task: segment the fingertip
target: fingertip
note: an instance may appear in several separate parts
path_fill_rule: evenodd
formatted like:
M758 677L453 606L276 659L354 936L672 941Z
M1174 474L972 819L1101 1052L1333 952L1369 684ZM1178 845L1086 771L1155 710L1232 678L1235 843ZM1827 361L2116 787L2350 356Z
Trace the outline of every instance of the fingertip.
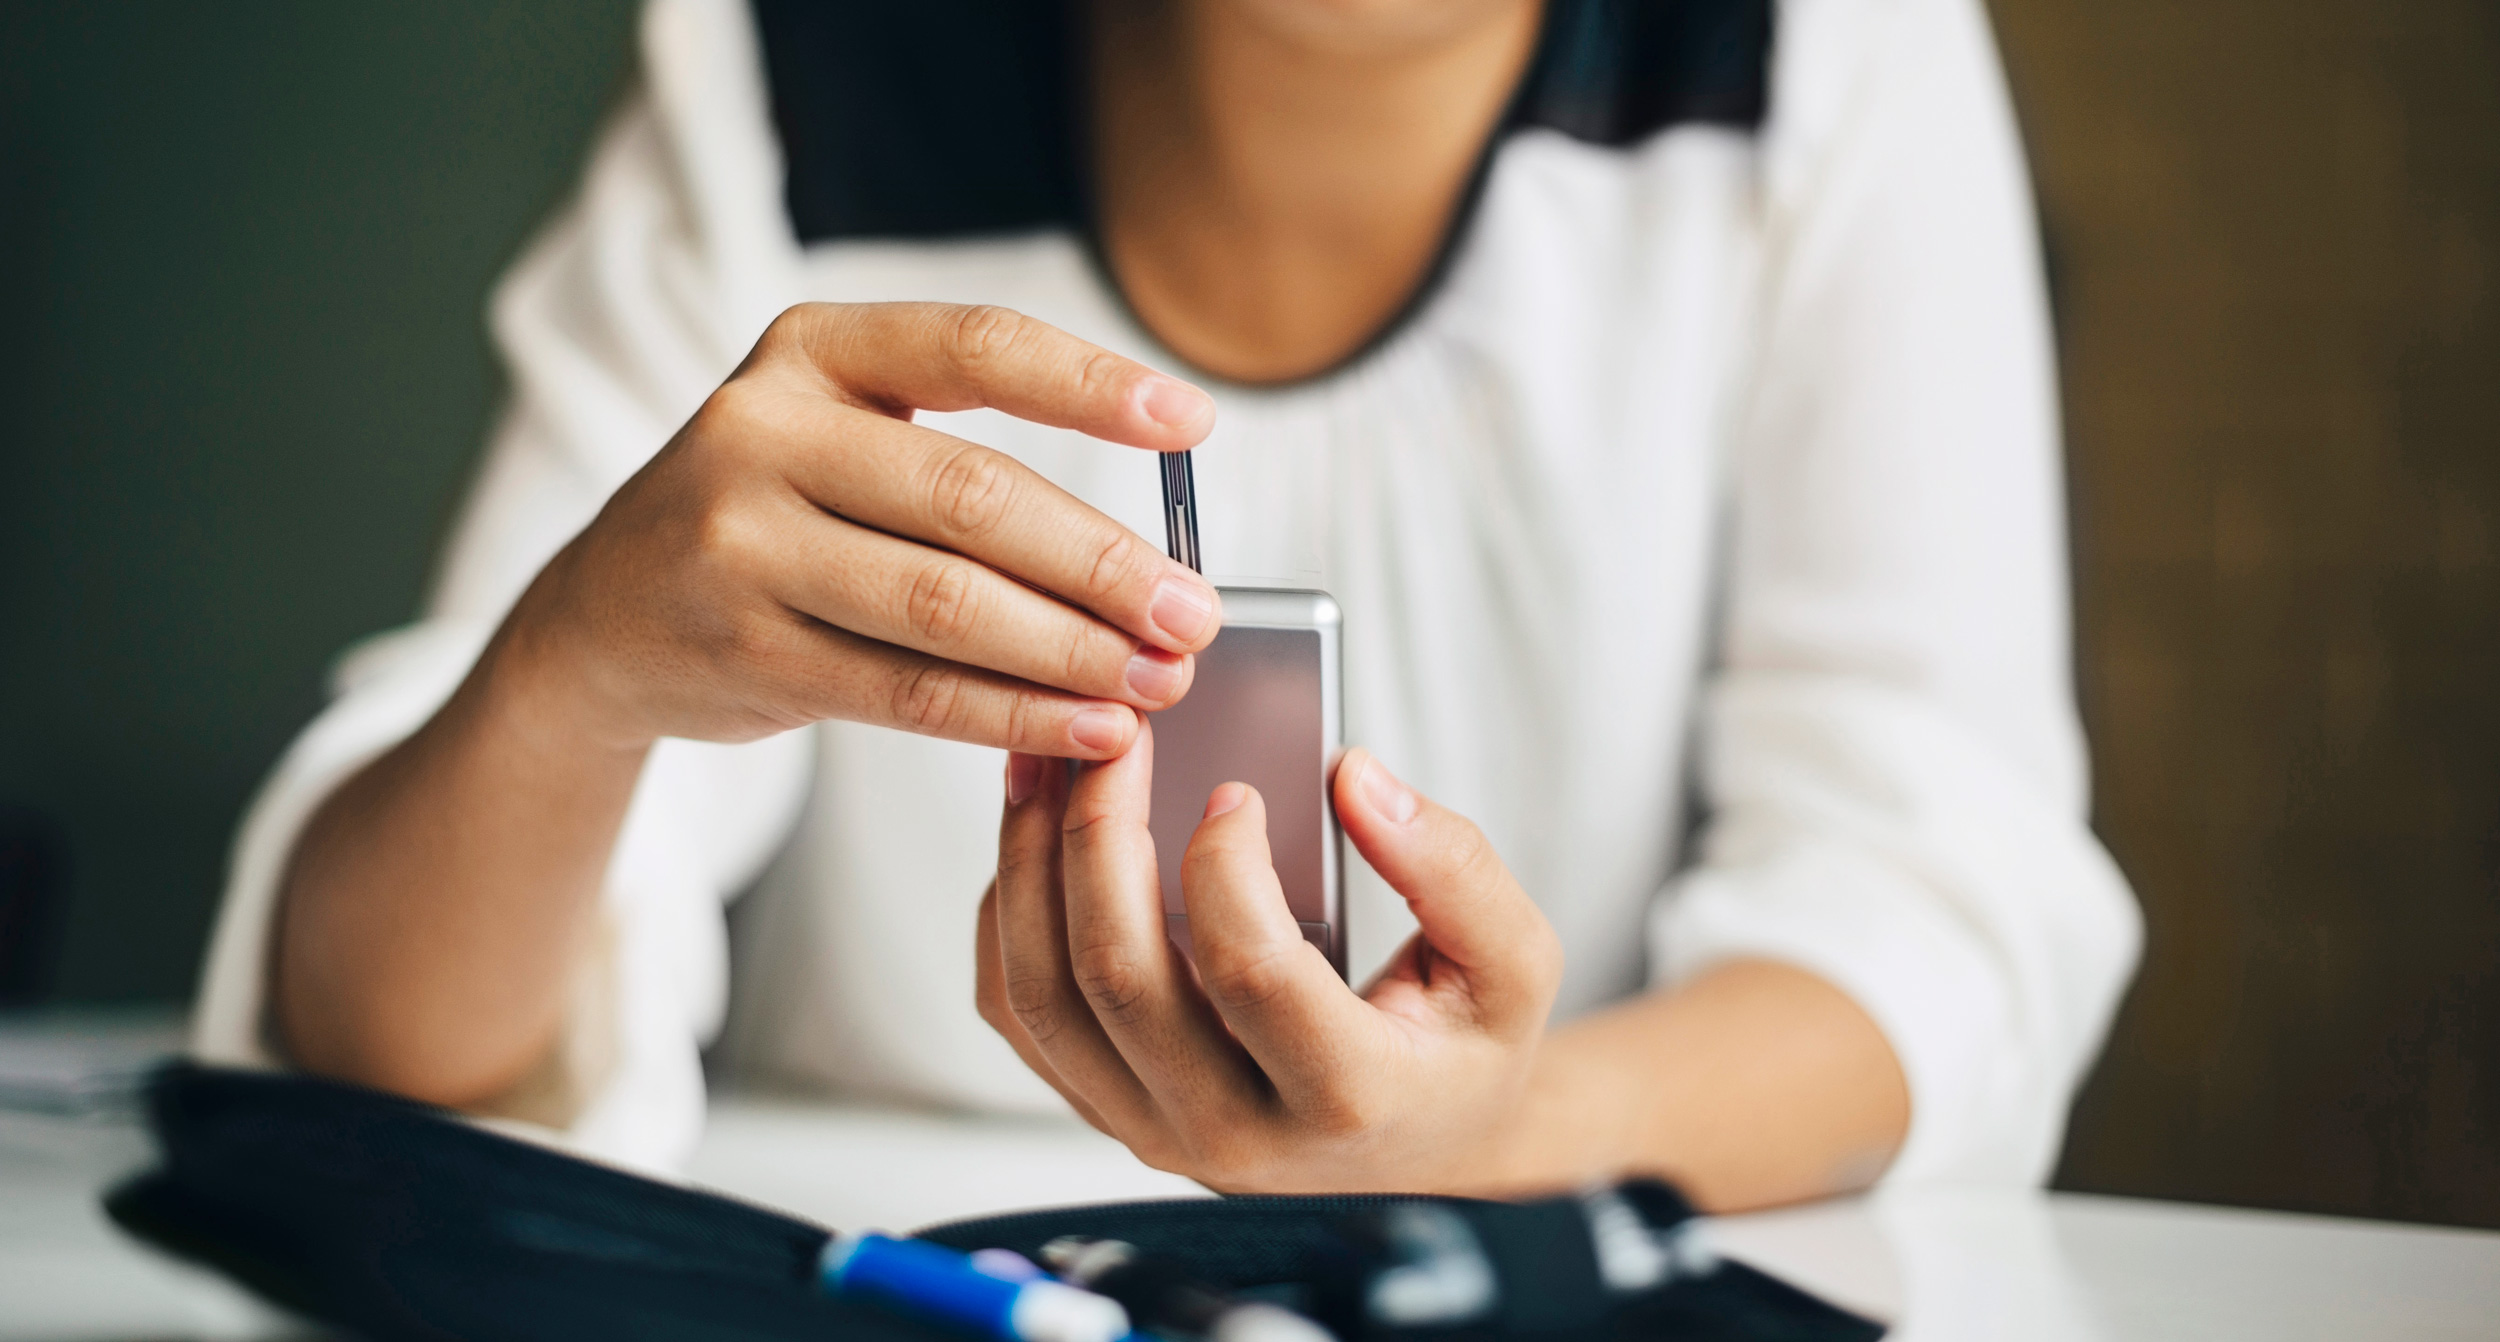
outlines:
M1183 887L1208 880L1229 887L1253 880L1262 872L1272 883L1272 854L1268 839L1263 797L1247 783L1232 780L1214 788L1183 853Z
M1366 747L1355 746L1344 749L1339 755L1329 780L1333 800L1341 814L1362 809L1364 804L1354 788L1366 763L1373 757Z
M1365 820L1386 827L1402 827L1413 821L1421 811L1421 795L1397 777L1374 755L1360 746L1348 751L1339 764L1337 796L1341 811L1350 808L1359 812Z
M1149 708L1158 710L1169 706L1184 696L1194 676L1193 658L1191 654L1168 651L1149 644L1141 644L1125 666L1125 687Z
M1135 738L1140 728L1140 716L1124 705L1101 704L1086 707L1073 716L1067 729L1075 757L1091 760L1114 758L1124 752Z
M1221 593L1201 576L1175 564L1157 585L1149 603L1149 618L1174 653L1195 653L1211 643L1222 626Z
M1011 807L1021 805L1039 789L1047 763L1046 757L1019 751L1009 751L1007 757L1005 775L1006 804Z
M1214 402L1205 392L1185 382L1162 374L1148 373L1131 392L1131 403L1138 416L1164 439L1178 444L1182 450L1200 441L1211 428L1215 414Z
M1011 869L1024 869L1047 852L1071 787L1070 761L1054 756L1020 751L1010 752L1007 770L1008 801L1002 808L998 871L1003 879Z
M1062 823L1075 830L1105 819L1133 820L1143 826L1151 802L1152 742L1150 731L1141 715L1131 740L1124 749L1108 758L1075 761L1071 767L1067 808Z
M1226 865L1241 859L1254 859L1263 863L1267 858L1267 836L1263 798L1255 788L1240 781L1230 781L1213 788L1188 846L1188 854L1203 854L1206 860Z
M1212 789L1200 823L1195 829L1182 857L1183 896L1201 937L1298 936L1273 867L1265 821L1264 800L1255 787L1231 780Z
M1215 788L1210 795L1202 815L1202 820L1211 820L1236 810L1248 799L1252 791L1247 784L1237 782L1226 782Z

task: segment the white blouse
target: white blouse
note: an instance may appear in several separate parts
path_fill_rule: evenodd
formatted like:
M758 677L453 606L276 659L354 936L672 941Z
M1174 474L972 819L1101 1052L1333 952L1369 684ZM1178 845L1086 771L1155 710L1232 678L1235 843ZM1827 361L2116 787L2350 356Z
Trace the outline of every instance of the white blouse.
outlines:
M1786 0L1778 8L1767 120L1754 132L1679 124L1620 149L1531 128L1504 139L1444 277L1406 324L1346 369L1284 390L1213 386L1219 425L1195 457L1209 572L1326 588L1344 608L1348 737L1484 828L1555 925L1568 956L1558 1020L1745 956L1800 965L1846 990L1887 1033L1911 1084L1913 1125L1888 1179L2039 1181L2056 1155L2067 1105L2133 965L2141 933L2129 890L2086 826L2085 764L2071 699L2061 484L2050 337L2026 173L1979 0ZM644 82L603 133L580 190L499 286L491 312L513 391L421 622L358 646L338 666L336 700L290 749L246 817L203 988L195 1048L206 1059L279 1066L263 1020L265 947L278 880L305 817L343 779L416 728L448 696L520 589L728 373L776 312L799 300L1003 303L1133 358L1191 375L1132 321L1070 234L801 244L788 214L753 18L739 0L652 0L642 22ZM725 1025L741 1071L828 1090L987 1110L1062 1109L973 1010L973 916L994 861L1000 754L837 721L742 747L665 741L647 766L607 878L605 952L578 992L553 1117L594 1153L664 1167L689 1152L703 1115L702 1050ZM923 422L1001 448L1159 544L1158 471L1143 453L976 411ZM1347 913L1358 982L1413 929L1401 901L1353 859ZM723 908L749 888L737 955Z

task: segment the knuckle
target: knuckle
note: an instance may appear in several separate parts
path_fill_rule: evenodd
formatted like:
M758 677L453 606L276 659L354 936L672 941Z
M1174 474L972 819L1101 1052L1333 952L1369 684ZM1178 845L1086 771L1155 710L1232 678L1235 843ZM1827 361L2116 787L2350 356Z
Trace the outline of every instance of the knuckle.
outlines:
M1057 735L1052 728L1044 702L1029 693L1017 692L1010 696L1006 705L1004 722L1005 738L1012 748L1021 748L1028 744L1041 744L1053 741Z
M909 729L928 735L943 735L955 724L962 709L964 690L960 677L943 664L929 663L916 668L902 678L895 689L892 710L895 720Z
M1187 1162L1192 1168L1186 1172L1219 1190L1238 1191L1255 1186L1264 1172L1265 1163L1258 1143L1245 1133L1226 1125L1215 1125L1193 1134Z
M962 643L980 623L980 591L969 568L958 561L940 559L927 564L915 577L905 595L905 625L927 648L950 649Z
M768 394L751 378L734 377L716 388L697 410L681 440L699 449L706 458L733 462L753 455L769 412L764 404Z
M1014 509L1019 477L1008 458L989 449L968 444L939 460L928 488L932 516L947 533L955 537L976 539L995 530Z
M1501 878L1507 870L1482 829L1471 821L1460 818L1455 822L1443 851L1448 871L1458 880L1472 883Z
M1116 851L1117 837L1113 832L1113 824L1101 815L1080 809L1078 804L1074 803L1061 822L1061 846L1071 861L1100 860L1098 855L1108 851Z
M1245 856L1238 832L1224 827L1216 827L1193 837L1182 856L1182 877L1185 887L1220 886L1234 879L1234 874ZM1219 951L1219 958L1227 953Z
M1034 851L1022 843L1001 843L997 865L997 879L1002 889L1020 889L1029 888L1054 880L1056 874L1049 857Z
M801 303L785 308L769 322L753 347L759 355L770 357L784 354L804 341L803 328L813 319L808 310L812 304Z
M796 436L804 432L803 394L795 392L789 379L771 375L741 373L717 387L699 407L678 440L697 453L714 479L731 480L758 475L779 475L786 466L785 456Z
M753 379L745 376L733 376L714 389L697 411L696 421L707 430L734 432L756 419L758 390Z
M1356 1082L1346 1082L1328 1088L1318 1096L1305 1120L1308 1125L1329 1139L1340 1141L1362 1138L1378 1132L1391 1118L1389 1107L1373 1089Z
M1160 560L1160 555L1149 549L1141 539L1124 528L1114 525L1096 549L1084 583L1083 595L1088 604L1100 608L1113 602L1124 593L1135 589L1143 606L1145 588Z
M770 322L765 322L765 330L757 345L789 345L800 336L800 327L813 320L813 302L794 302L776 313Z
M1010 973L1006 975L1000 992L1001 1004L1008 1018L1012 1019L1036 1045L1046 1045L1058 1036L1064 1021L1055 980L1043 975Z
M817 302L802 302L786 308L774 317L756 343L753 363L774 363L795 360L813 362L811 349L832 327L835 316L843 310L839 305Z
M1292 979L1283 959L1284 947L1263 946L1244 949L1223 949L1210 956L1204 947L1199 951L1198 966L1208 996L1220 1007L1236 1010L1256 1010L1271 1003L1284 992Z
M1128 360L1107 351L1098 350L1083 358L1076 371L1074 380L1076 393L1088 403L1107 398L1122 386L1132 366Z
M715 573L746 573L755 567L760 557L769 552L769 540L762 522L750 509L738 506L733 499L715 496L702 502L692 520L687 539L693 550L692 560L703 569Z
M1187 1148L1159 1130L1122 1137L1139 1160L1150 1167L1161 1171L1188 1176L1196 1169L1197 1163Z
M786 645L788 634L778 623L759 614L751 613L726 621L720 632L718 654L730 666L751 670L765 666L774 660Z
M1027 321L1021 314L1004 307L982 304L955 308L945 337L950 355L960 364L978 366L994 362L1025 338Z
M1144 969L1126 946L1110 941L1095 941L1071 949L1071 973L1078 990L1100 1018L1112 1025L1132 1024L1146 1015L1147 984Z
M1094 683L1099 660L1090 628L1078 624L1070 632L1062 659L1059 685L1075 687Z
M766 331L766 337L771 339L790 340L803 337L820 324L826 315L835 310L834 305L816 301L804 301L787 306L771 320Z

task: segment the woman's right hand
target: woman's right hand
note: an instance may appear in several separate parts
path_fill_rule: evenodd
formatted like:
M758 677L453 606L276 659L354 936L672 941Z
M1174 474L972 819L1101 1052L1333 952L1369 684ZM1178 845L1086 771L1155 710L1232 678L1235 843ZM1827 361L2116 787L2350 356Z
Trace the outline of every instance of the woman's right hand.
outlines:
M578 728L626 749L666 736L740 742L833 717L1043 755L1102 760L1122 753L1138 732L1138 715L1177 701L1221 622L1215 589L1153 545L1002 453L911 423L912 413L983 407L1147 450L1184 450L1206 436L1215 410L1203 392L1006 309L929 304L804 305L786 311L686 425L545 568L515 608L493 652Z

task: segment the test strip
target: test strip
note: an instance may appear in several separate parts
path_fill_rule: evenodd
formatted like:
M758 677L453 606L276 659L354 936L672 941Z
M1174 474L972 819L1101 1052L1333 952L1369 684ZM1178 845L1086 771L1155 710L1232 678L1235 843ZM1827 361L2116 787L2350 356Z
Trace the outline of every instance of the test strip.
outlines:
M1194 483L1190 451L1161 453L1162 485L1167 534L1167 550L1171 558L1197 572L1203 572L1200 557L1198 525L1195 506Z

